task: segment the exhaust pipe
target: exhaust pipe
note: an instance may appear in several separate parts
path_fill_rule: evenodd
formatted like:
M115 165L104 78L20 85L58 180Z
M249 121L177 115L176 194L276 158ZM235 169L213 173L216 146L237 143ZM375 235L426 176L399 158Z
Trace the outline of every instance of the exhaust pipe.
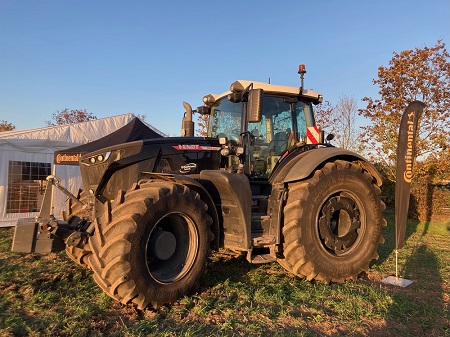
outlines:
M192 119L193 115L192 108L190 104L186 102L183 102L183 106L185 110L186 110L185 115L183 118L182 127L182 134L180 134L184 137L194 137L194 123Z

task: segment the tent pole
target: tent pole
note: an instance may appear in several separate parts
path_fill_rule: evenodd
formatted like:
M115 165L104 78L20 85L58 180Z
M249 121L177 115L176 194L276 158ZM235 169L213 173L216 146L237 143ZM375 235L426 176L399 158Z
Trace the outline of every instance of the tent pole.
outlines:
M51 208L50 206L51 211L51 215L54 215L54 189L52 189L51 200ZM57 164L53 163L52 171L52 175L55 176L56 176L56 165Z

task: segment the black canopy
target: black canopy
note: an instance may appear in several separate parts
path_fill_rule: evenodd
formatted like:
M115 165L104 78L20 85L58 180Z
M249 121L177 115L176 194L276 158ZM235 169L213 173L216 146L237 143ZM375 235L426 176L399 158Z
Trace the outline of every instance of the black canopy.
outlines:
M74 165L78 165L80 157L84 154L106 147L119 144L138 140L164 137L145 125L139 118L135 118L126 125L110 134L94 141L64 150L56 151L54 155L54 164Z

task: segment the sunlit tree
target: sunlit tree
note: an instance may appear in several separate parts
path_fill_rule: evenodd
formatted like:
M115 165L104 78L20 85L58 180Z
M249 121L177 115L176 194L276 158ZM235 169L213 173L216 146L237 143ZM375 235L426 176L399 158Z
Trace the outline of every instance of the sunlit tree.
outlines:
M373 80L374 85L378 85L380 98L374 99L366 96L363 100L367 103L366 109L360 109L360 114L369 119L373 124L364 127L363 137L371 149L372 155L383 162L386 166L391 168L390 177L394 179L394 174L399 125L403 111L409 103L415 100L419 100L426 104L420 121L419 134L416 146L416 153L419 160L432 163L434 174L440 177L439 173L450 172L450 162L447 149L450 142L450 57L443 43L440 39L434 47L425 47L412 50L406 50L399 53L395 52L387 67L381 65L378 69L378 79ZM420 165L421 169L426 175L427 165Z
M11 123L4 120L0 120L0 132L6 131L10 131L15 129L15 125L14 125Z
M95 120L98 118L91 113L86 112L86 110L70 110L67 108L56 112L52 114L52 120L46 122L47 126L61 125L77 123L91 120Z
M340 97L338 102L334 105L327 101L315 107L316 124L323 128L328 133L332 133L335 137L332 143L338 147L356 151L362 151L361 132L360 128L357 124L358 110L357 103L354 97L344 96Z
M198 114L197 117L197 124L199 128L196 130L196 134L200 136L207 136L208 129L209 115L203 114L205 115Z

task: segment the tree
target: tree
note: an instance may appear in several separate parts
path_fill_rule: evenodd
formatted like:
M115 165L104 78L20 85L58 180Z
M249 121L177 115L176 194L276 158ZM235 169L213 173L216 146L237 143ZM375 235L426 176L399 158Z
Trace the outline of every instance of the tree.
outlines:
M86 112L86 110L70 110L67 108L52 114L52 121L45 121L48 126L62 125L83 122L91 120L95 120L98 118L91 113Z
M142 121L145 121L147 117L147 116L146 114L142 114L141 116L141 114L138 114L134 116L138 118Z
M355 151L361 151L362 145L360 138L360 129L356 124L358 113L357 103L354 97L350 97L345 95L341 96L337 104L333 106L328 100L315 108L316 123L327 131L335 136L333 143L339 147Z
M450 141L450 70L449 55L441 39L434 47L425 47L412 50L406 50L399 53L394 52L388 67L382 66L378 67L378 79L373 79L373 84L379 86L379 100L367 97L363 99L367 104L366 108L359 111L360 114L371 120L372 124L363 128L363 138L372 150L371 155L384 163L390 170L389 179L395 180L395 172L396 148L398 137L398 129L403 111L409 103L415 100L419 100L426 104L421 118L416 149L417 158L430 165L419 165L423 174L432 173L438 180L446 172L450 172L450 164L447 147Z
M209 115L203 115L199 114L197 117L197 124L199 127L200 128L196 130L197 135L206 137L208 134L208 129Z
M11 123L8 122L4 120L0 120L0 132L6 131L10 131L15 129L15 126Z
M334 123L333 107L329 101L324 101L324 102L314 107L315 120L316 124L320 126L322 129L326 129L327 132L332 133L332 127Z
M361 150L362 144L360 140L361 129L356 124L356 120L358 116L358 109L356 99L352 96L341 96L339 101L336 105L334 110L336 122L334 125L335 130L336 142L335 140L337 146L343 148L355 151Z

